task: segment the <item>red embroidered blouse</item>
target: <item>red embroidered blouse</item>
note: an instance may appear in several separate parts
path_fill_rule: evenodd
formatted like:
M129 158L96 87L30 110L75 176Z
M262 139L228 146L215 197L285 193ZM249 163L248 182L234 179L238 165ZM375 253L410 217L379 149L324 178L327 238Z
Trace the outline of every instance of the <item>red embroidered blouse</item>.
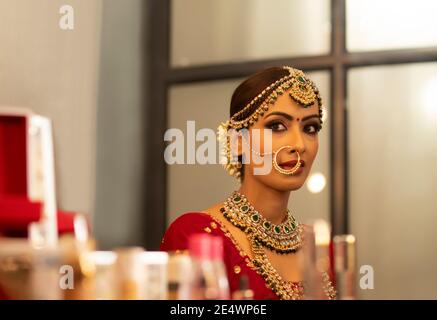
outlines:
M184 214L176 219L169 227L164 236L160 247L162 251L166 251L187 250L188 244L188 238L193 234L206 232L223 238L223 244L225 253L224 258L231 293L237 290L242 275L246 275L249 281L249 287L254 291L254 299L260 300L265 299L272 299L276 300L280 298L267 286L263 277L254 269L248 266L252 260L245 253L240 251L234 243L229 233L221 224L208 214L203 212L190 212Z

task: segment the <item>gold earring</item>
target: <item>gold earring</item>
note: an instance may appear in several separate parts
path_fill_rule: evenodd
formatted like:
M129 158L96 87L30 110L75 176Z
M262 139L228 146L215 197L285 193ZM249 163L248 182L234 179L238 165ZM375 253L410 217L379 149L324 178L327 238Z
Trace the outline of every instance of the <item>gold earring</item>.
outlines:
M280 148L274 153L273 161L273 165L276 170L280 173L286 175L293 175L301 166L300 159L300 155L298 151L296 149L295 152L296 152L298 157L296 165L291 169L287 170L280 167L277 162L277 156L281 150L288 148L293 149L291 146L284 146Z

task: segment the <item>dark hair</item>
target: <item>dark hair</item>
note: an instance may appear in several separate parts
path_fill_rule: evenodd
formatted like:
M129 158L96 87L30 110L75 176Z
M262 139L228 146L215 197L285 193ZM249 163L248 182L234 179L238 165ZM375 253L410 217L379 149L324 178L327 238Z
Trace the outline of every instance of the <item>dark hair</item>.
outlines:
M280 79L289 74L289 71L284 69L281 67L272 67L261 71L251 76L244 81L235 89L231 99L230 108L230 117L244 108L248 104L258 95L269 86L276 81ZM261 99L256 103L254 104L252 108L245 113L238 117L238 119L244 119L256 110L259 105L264 101ZM266 97L269 93L271 92L266 92Z

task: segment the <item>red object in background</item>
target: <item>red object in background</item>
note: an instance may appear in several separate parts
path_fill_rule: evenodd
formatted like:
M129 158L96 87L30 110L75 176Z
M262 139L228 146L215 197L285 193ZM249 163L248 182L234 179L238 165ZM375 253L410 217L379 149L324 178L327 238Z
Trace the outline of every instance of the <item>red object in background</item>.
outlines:
M3 196L16 196L27 197L27 161L26 148L27 144L26 133L27 124L26 117L20 116L0 116L0 198Z
M0 199L0 235L11 237L27 237L27 228L30 223L39 221L41 216L42 204L39 202L32 202L26 199L15 197L10 197L6 198L4 197ZM74 228L74 213L58 211L57 215L58 231L61 234L73 232Z
M42 206L41 202L33 202L29 200L27 192L27 117L19 115L0 115L0 234L4 236L17 237L26 237L28 225L33 222L39 221L41 216ZM74 231L73 224L74 214L65 212L58 212L58 229L61 234Z

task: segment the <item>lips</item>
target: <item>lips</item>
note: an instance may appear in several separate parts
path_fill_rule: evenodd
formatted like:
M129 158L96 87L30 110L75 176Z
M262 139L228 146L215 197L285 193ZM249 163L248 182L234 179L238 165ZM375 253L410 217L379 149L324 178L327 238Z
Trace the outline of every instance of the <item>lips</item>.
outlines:
M291 169L295 167L297 165L298 161L296 160L293 160L285 162L279 164L279 166L285 169ZM300 160L300 166L302 169L305 165L305 162L302 160Z

